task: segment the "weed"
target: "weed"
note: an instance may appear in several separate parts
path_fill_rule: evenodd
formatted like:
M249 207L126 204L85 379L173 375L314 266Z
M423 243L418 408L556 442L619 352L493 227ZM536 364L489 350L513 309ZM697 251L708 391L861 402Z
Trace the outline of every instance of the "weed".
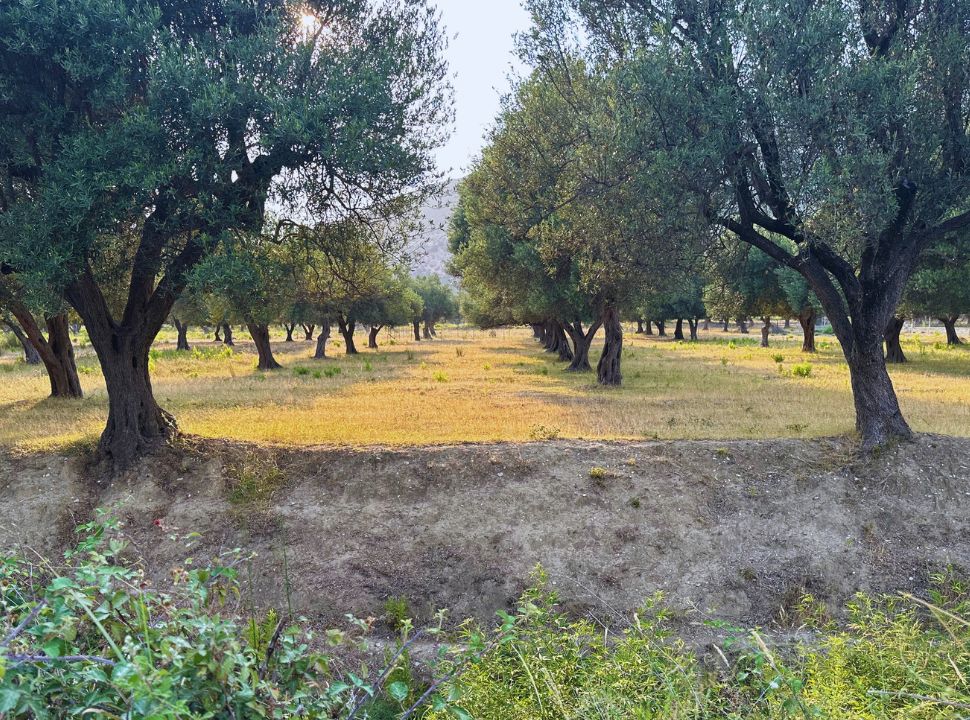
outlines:
M412 614L407 599L403 596L388 597L384 604L384 611L387 619L393 630L398 631L411 621Z
M448 378L447 374L442 371L435 371L432 376L436 382L443 383L448 382Z
M775 354L771 357L774 361L774 362L779 364L783 363L785 359L784 355L780 354Z
M305 367L298 367L294 368L294 374L298 376L306 376L310 374L310 369Z
M557 427L546 426L540 424L538 425L534 425L530 430L530 438L534 440L553 440L558 439L561 435L561 429Z
M596 481L601 481L607 478L608 472L605 468L597 466L590 468L589 475L590 478Z
M455 351L456 357L460 358L464 357L464 349L460 348L456 348Z
M812 374L812 364L808 362L799 363L792 366L791 371L792 375L796 377L809 378Z

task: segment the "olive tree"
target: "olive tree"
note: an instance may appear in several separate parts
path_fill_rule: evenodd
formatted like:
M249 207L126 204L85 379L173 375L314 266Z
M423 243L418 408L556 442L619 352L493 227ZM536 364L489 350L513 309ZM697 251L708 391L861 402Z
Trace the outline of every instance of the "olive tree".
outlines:
M101 365L108 391L108 421L100 443L101 454L120 468L176 432L175 419L154 400L149 373L148 350L193 270L236 232L261 232L268 200L321 221L348 215L381 215L404 195L423 193L433 170L432 150L439 145L451 111L446 68L441 56L445 42L437 13L423 0L217 0L207 2L88 0L0 3L0 164L6 175L0 194L0 261L21 273L41 274L58 287L83 320ZM122 298L116 307L107 300L110 294Z
M882 351L883 336L922 253L970 227L970 5L962 0L912 0L696 3L690 0L538 0L529 4L538 16L559 18L559 26L581 26L591 55L613 68L619 79L617 101L642 109L641 148L655 170L652 193L672 210L693 203L709 221L802 275L814 291L837 335L849 368L858 426L864 451L912 434L899 407Z

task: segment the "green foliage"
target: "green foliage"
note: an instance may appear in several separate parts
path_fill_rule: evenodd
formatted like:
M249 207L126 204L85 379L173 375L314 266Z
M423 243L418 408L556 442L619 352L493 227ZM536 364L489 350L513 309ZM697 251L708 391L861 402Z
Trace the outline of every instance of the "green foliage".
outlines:
M813 367L811 363L807 362L802 363L798 363L792 366L791 370L792 376L806 378L811 376Z
M367 681L366 666L357 673L339 670L329 657L309 649L311 644L321 645L313 634L271 612L261 620L251 618L245 623L229 611L240 591L236 581L238 557L228 556L229 566L194 567L188 563L176 569L174 589L163 592L152 586L137 563L129 564L121 559L131 552L115 522L103 520L80 527L80 542L55 573L51 565L36 566L22 558L6 555L0 561L0 637L6 638L0 652L0 714L9 718L53 719L99 713L105 716L173 720L191 717L232 718L346 718L363 699L378 696L378 690ZM332 632L326 638L330 644L351 642L343 633ZM190 537L170 541L192 543Z

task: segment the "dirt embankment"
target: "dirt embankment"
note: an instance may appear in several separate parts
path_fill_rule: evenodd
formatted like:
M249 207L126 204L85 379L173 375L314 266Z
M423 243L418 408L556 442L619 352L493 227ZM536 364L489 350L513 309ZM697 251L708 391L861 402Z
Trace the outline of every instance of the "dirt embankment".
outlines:
M402 596L420 617L447 606L454 617L488 617L514 600L538 563L546 569L568 607L605 619L632 611L649 595L661 589L675 607L694 608L743 623L769 624L805 590L837 609L854 591L920 591L945 565L970 568L970 440L925 436L863 466L854 462L846 441L676 442L628 443L551 442L408 449L283 449L210 442L187 443L148 461L125 478L104 485L87 476L79 458L0 455L0 545L27 545L41 552L59 552L71 539L70 529L98 506L108 507L123 520L152 573L162 579L187 556L185 545L168 538L176 531L201 533L200 545L190 552L198 563L236 546L255 552L250 581L261 604L285 608L287 593L295 611L323 623L338 621L346 613L380 615L385 599Z

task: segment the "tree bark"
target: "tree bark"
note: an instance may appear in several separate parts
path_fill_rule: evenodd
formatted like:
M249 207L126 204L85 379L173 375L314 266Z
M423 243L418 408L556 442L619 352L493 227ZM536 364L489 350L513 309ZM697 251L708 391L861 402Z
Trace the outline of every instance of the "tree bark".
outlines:
M330 337L330 325L329 321L324 321L320 327L320 331L318 336L314 355L314 359L326 359L326 344Z
M960 316L948 316L939 318L939 319L943 324L945 329L947 345L958 345L962 344L962 340L959 337L956 331L956 323Z
M413 337L416 342L421 342L420 322L419 320L412 321Z
M767 316L762 318L763 324L761 331L761 347L765 348L769 347L769 339L771 327L771 318Z
M228 323L223 323L223 343L227 346L232 347L234 346L232 326Z
M698 341L698 328L699 320L695 318L688 318L688 322L691 341Z
M724 317L723 322L722 332L729 332L730 327L729 326L729 319Z
M652 336L654 334L652 325L653 325L652 321L646 318L644 328L644 334L648 336Z
M285 342L294 342L293 337L293 333L296 327L295 323L283 323L283 326L286 332Z
M637 330L634 332L637 334L645 334L643 319L638 318L637 321Z
M589 359L590 346L601 324L600 319L593 323L585 332L581 321L577 320L570 324L566 324L566 329L573 343L573 358L566 371L575 372L592 371Z
M254 342L258 353L258 360L257 369L265 371L274 370L282 368L273 355L272 350L270 336L269 325L264 323L247 323L247 327Z
M621 362L623 336L622 327L615 307L609 306L604 311L601 319L605 334L605 342L597 368L598 382L603 385L612 386L618 386L622 383Z
M557 336L556 347L559 361L566 362L571 362L574 358L574 353L571 347L562 323L555 322L555 331Z
M39 356L44 365L48 375L51 388L51 397L81 398L83 394L78 376L66 313L45 317L47 332L46 338L28 308L20 302L11 303L10 309L26 336L27 340Z
M14 320L3 322L15 336L20 343L24 353L24 362L28 365L36 365L41 363L41 357L24 333L18 324Z
M305 334L305 341L312 341L316 327L314 324L302 324L303 329Z
M744 318L738 318L738 325L739 333L744 334L748 334L748 330L746 322Z
M904 319L894 315L890 320L885 330L884 337L886 348L885 363L900 364L908 362L900 343L900 334L904 323Z
M428 340L432 340L432 335L430 329L429 322L425 319L422 332L423 339Z
M347 355L354 355L359 354L354 341L354 334L356 326L356 321L350 320L346 320L342 317L338 319L338 328L345 341L345 349Z
M812 353L816 352L815 339L816 310L809 305L800 312L798 319L803 331L803 341L802 352Z
M674 340L684 340L683 325L683 318L677 318L675 324Z
M216 342L221 342L222 340L221 333L222 325L218 322L215 327L214 340Z
M710 318L704 318L704 328L702 328L706 331L710 331Z
M368 348L373 349L378 349L378 342L377 344L378 335L383 326L371 326L369 330L368 339Z
M789 317L785 317L784 322L784 328L786 329L790 329L791 325L791 318Z
M901 413L893 386L886 367L881 345L878 340L865 348L856 345L848 360L856 417L856 427L862 437L864 452L884 445L894 439L911 437L912 433Z
M655 323L657 328L657 332L658 336L662 337L666 337L666 329L665 321L661 320L657 320Z
M189 325L181 323L180 319L174 318L172 319L178 334L177 345L177 351L188 351L191 349L187 339L187 332Z

